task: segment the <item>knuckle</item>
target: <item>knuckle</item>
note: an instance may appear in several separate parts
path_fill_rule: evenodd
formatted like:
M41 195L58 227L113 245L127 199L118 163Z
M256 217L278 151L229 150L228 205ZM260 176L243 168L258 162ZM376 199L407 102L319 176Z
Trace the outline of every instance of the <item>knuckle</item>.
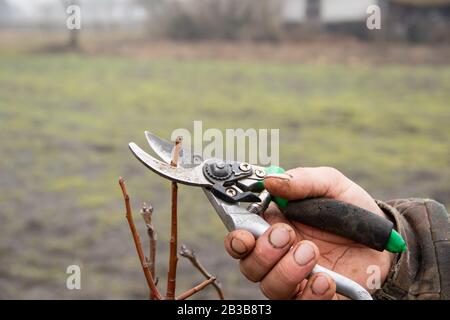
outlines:
M290 285L290 286L298 284L304 280L306 276L313 267L308 265L300 267L294 260L294 256L290 256L288 261L286 260L279 264L274 271L276 277L279 281L285 285Z
M329 176L337 180L343 178L341 177L345 177L343 173L337 169L333 167L325 166L320 168L325 172L323 173L325 173Z
M271 257L268 251L268 249L266 245L256 245L256 246L253 253L251 258L253 258L254 263L264 269L267 269L275 263L275 259Z
M287 274L280 270L274 272L264 278L260 283L260 289L265 296L270 299L290 299L295 296L299 289L301 281L299 281L294 277L286 276Z
M260 283L260 289L263 294L268 298L272 300L283 299L291 299L294 294L293 292L297 286L290 286L286 287L279 283L277 284L267 281L266 282L265 279Z
M302 271L297 268L295 268L295 262L293 261L289 263L280 263L277 267L273 269L274 274L274 278L275 278L279 281L285 285L292 285L297 284L303 280L300 274L303 273Z
M331 167L320 167L324 176L328 177L326 184L327 186L327 193L333 197L337 194L342 193L342 190L344 190L348 189L351 184L351 180L348 178L342 173L338 169Z
M261 279L261 278L260 274L254 271L252 267L251 269L248 264L241 260L240 264L240 270L243 275L250 281L255 283L260 281Z
M260 268L268 271L282 258L276 250L272 246L267 239L260 238L258 239L255 247L250 258L252 259L254 264Z

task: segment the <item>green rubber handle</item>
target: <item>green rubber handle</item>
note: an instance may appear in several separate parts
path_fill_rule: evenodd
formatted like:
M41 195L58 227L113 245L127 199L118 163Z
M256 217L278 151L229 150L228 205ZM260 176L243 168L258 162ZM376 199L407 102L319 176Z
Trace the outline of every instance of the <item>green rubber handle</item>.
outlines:
M276 166L271 166L266 169L266 174L280 174L285 173L285 170L283 168ZM280 197L272 197L272 201L273 201L282 209L286 208L288 205L288 200L284 199Z
M289 218L332 233L340 235L366 245L374 249L381 251L386 250L396 253L402 252L406 250L406 244L400 235L393 228L392 222L376 215L361 208L332 199L308 199L290 202L280 197L272 197L272 201L276 203L284 214L286 214ZM283 168L274 166L265 169L267 174L281 174L286 172Z

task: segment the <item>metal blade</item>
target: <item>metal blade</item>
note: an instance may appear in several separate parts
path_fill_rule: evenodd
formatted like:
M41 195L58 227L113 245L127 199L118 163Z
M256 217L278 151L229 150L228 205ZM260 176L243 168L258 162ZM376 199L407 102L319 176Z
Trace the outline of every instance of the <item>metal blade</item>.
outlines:
M160 161L151 156L143 150L133 142L129 143L129 147L131 151L136 157L140 161L148 168L154 172L165 178L179 183L188 185L204 187L209 187L213 185L204 177L202 170L202 166L200 165L194 168L173 167L169 164Z
M148 131L145 131L145 135L150 146L161 159L166 163L170 163L173 157L174 144L169 141L163 139ZM192 168L202 163L203 161L202 157L198 155L193 155L187 148L183 148L180 150L179 161L179 166L186 168Z

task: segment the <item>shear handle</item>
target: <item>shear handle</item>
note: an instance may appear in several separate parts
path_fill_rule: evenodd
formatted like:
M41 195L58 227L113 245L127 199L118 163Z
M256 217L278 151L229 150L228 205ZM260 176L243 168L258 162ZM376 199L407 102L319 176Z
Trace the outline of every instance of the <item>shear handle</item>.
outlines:
M249 212L245 209L236 204L231 204L221 200L214 196L211 192L206 189L203 189L208 199L213 206L229 232L239 229L247 230L257 238L261 236L270 226L261 216ZM319 265L316 265L308 277L319 272L328 274L336 283L336 292L349 298L355 300L372 300L371 295L360 285L354 281Z

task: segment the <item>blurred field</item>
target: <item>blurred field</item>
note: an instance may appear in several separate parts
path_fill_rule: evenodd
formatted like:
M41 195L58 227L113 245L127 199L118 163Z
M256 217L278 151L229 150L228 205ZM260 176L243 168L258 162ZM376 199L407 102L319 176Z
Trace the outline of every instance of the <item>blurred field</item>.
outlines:
M98 54L34 54L5 50L0 55L0 262L0 298L146 298L147 291L124 216L122 200L117 181L119 176L125 176L143 240L145 233L137 211L141 201L149 201L156 207L155 218L159 233L159 283L164 283L167 252L170 184L144 169L127 150L127 143L132 140L143 146L147 145L143 133L146 128L168 139L173 129L181 127L191 129L194 120L203 120L204 128L280 128L281 165L285 167L330 165L337 167L368 190L375 197L385 199L414 196L431 197L450 205L450 65L410 64L307 64L264 61L238 61L190 57L183 59L152 58ZM210 270L223 282L227 298L260 298L257 287L240 277L237 264L225 255L221 242L226 231L200 191L180 186L180 240L194 248ZM82 266L82 291L65 290L66 267L73 262ZM203 279L185 261L179 260L179 291ZM215 297L212 289L199 297Z

